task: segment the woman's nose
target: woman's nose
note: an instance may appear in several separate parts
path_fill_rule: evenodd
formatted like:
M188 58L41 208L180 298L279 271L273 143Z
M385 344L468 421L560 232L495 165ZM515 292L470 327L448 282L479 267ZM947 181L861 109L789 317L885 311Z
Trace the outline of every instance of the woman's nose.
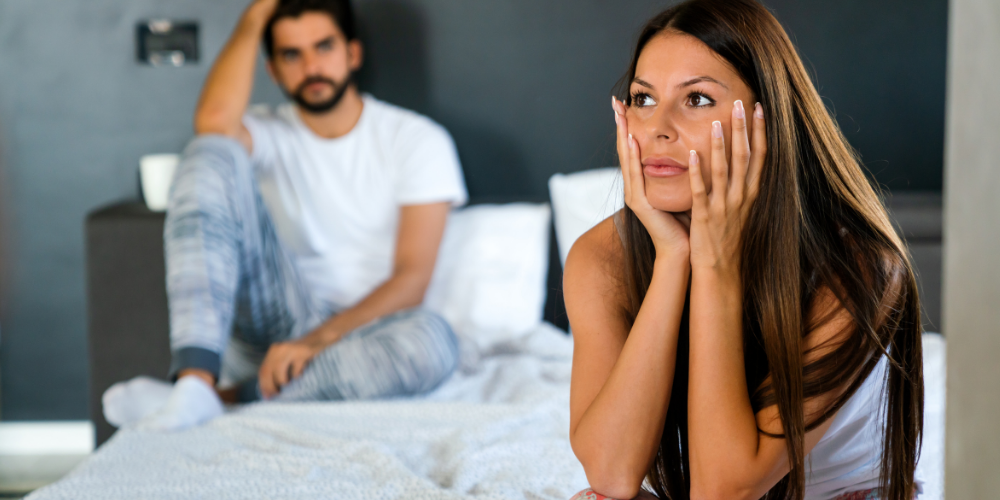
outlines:
M661 108L655 110L645 124L647 136L652 140L661 140L672 141L677 139L677 132L672 114L667 108Z

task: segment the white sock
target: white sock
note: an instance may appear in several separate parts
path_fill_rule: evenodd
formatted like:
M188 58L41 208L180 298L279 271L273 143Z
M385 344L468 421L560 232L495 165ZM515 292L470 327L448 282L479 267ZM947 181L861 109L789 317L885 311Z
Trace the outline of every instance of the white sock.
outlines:
M215 390L199 377L189 375L180 378L174 385L173 389L165 405L159 410L145 418L138 424L139 428L150 430L165 431L175 431L198 425L214 418L224 413L224 407Z
M172 391L172 385L163 381L144 376L139 376L127 381L114 384L103 393L102 400L103 412L106 420L114 426L119 427L130 425L155 412L165 405Z

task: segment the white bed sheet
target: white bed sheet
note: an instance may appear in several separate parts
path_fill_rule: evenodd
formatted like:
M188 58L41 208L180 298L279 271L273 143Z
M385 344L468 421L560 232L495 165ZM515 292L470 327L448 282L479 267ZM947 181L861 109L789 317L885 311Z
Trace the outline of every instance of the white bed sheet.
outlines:
M362 499L565 499L586 486L586 478L568 443L568 394L572 348L570 338L548 324L512 343L496 345L487 353L464 351L462 367L441 387L424 398L375 402L285 404L266 403L244 406L198 428L170 434L124 429L63 480L33 493L28 500L74 499L313 498ZM925 372L927 376L927 427L919 469L926 482L921 499L936 500L942 498L944 371L944 343L939 336L925 337Z
M918 460L916 476L924 481L922 492L917 500L942 500L944 496L944 456L945 432L946 342L940 334L926 332L923 336L925 395L924 433L921 453Z
M543 325L514 343L495 345L488 353L463 352L463 366L441 387L424 398L375 402L283 404L267 403L244 406L198 428L167 434L127 429L118 432L92 456L62 480L27 497L33 500L65 499L322 498L353 499L461 499L565 499L586 486L586 478L568 443L568 393L572 348L571 338L550 325Z

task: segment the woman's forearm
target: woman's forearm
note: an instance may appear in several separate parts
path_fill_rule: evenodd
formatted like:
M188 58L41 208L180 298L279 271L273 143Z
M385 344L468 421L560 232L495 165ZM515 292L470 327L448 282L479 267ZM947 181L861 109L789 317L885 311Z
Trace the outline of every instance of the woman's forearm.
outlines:
M740 498L745 488L754 489L747 478L759 476L755 469L759 440L757 425L746 384L742 324L743 310L741 285L738 273L715 270L694 269L692 273L690 316L690 353L688 411L688 430L692 493L712 497Z
M636 494L658 448L673 382L678 332L684 305L689 274L688 258L684 256L656 259L652 280L643 303L617 360L601 390L583 414L571 437L574 450L584 467L593 488L602 494L622 498L630 498Z

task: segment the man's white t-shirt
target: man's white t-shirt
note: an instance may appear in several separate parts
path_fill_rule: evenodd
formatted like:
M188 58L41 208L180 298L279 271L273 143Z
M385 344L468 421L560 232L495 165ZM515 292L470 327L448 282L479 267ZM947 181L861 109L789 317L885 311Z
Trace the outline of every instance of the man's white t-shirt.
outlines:
M444 128L426 117L381 101L365 93L362 113L355 127L344 136L333 139L320 138L304 124L291 104L281 105L272 111L266 107L254 107L242 119L253 140L251 158L263 200L273 220L279 239L290 254L313 297L337 311L355 305L391 276L401 206L442 202L458 206L466 202L467 194L454 142Z

